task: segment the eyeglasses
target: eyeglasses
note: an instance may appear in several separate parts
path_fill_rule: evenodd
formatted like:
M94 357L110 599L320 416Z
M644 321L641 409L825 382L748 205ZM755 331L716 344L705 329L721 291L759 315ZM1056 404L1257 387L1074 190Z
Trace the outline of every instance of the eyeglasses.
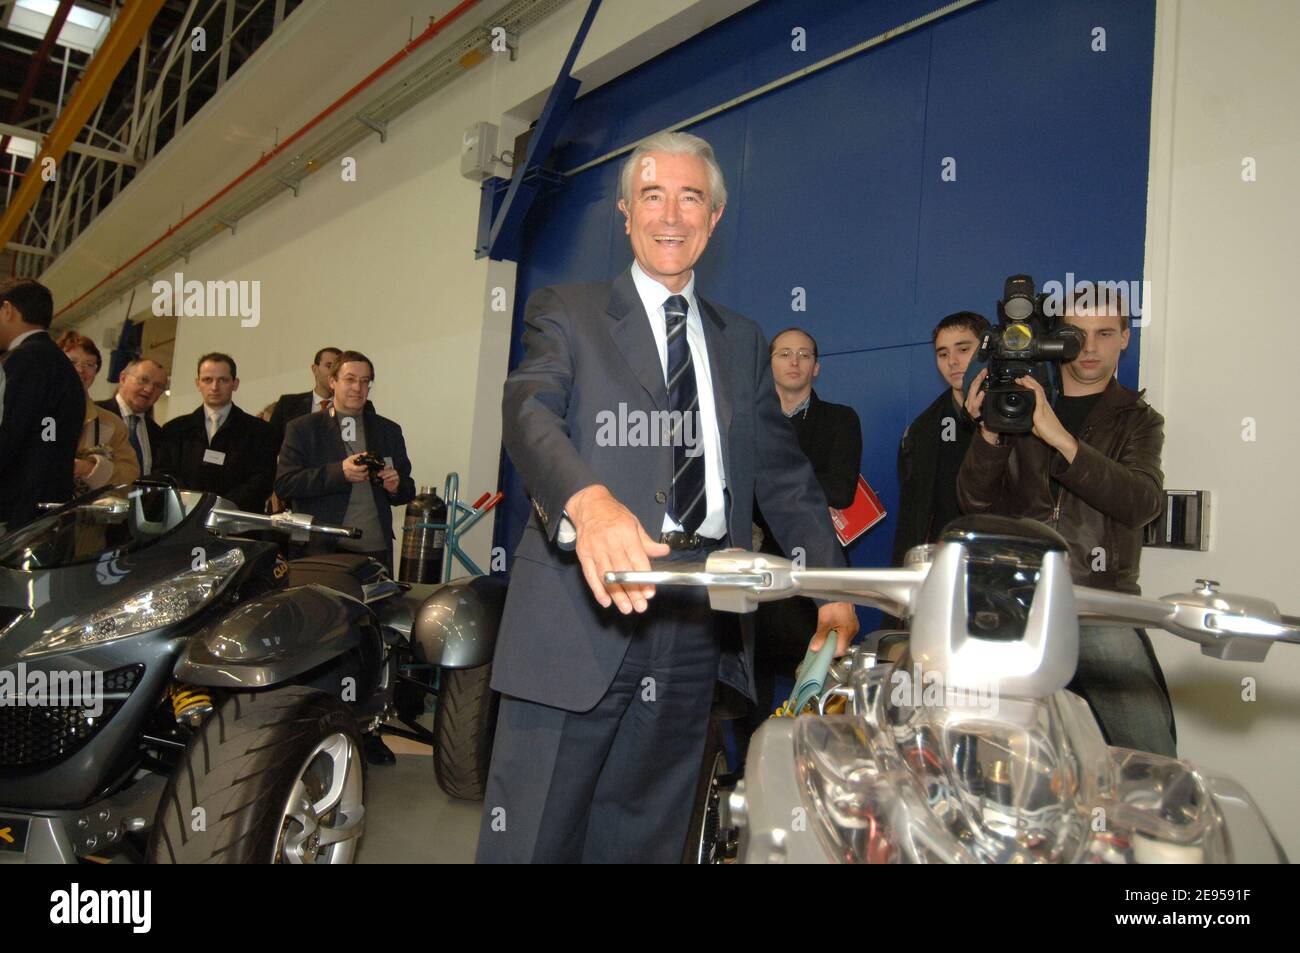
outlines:
M372 382L370 378L359 378L350 375L337 378L339 382L347 386L358 385L367 390L371 386Z
M789 348L783 348L774 352L774 357L781 360L788 360L795 356L801 362L814 360L815 356L811 350L805 349L794 350Z
M99 363L92 361L71 361L74 367L79 370L87 370L98 371L99 367Z

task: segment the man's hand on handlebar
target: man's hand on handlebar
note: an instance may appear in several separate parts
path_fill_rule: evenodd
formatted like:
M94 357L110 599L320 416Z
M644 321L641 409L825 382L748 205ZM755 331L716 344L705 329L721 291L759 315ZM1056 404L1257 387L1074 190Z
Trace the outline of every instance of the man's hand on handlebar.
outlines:
M598 603L606 609L613 602L623 614L646 611L655 588L651 585L637 586L605 585L603 581L606 571L650 571L650 558L667 556L671 549L665 544L656 542L646 532L635 516L602 485L594 484L575 493L563 508L577 531L576 550L587 582Z
M826 603L819 608L817 629L810 643L809 650L816 651L822 647L829 632L834 629L836 634L837 646L834 655L839 657L845 654L859 629L859 624L854 606L847 602Z

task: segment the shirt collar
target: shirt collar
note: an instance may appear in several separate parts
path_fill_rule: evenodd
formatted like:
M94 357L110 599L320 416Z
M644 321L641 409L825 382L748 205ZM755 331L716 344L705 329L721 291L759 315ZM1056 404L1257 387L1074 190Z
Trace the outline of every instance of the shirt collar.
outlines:
M15 350L29 338L35 335L48 333L43 329L38 328L25 332L15 337L10 343L8 350L11 352Z
M674 294L661 283L647 275L635 259L631 266L632 280L647 312L652 317L662 317L662 308L667 299ZM698 321L699 309L694 293L694 271L686 285L679 294L686 298L689 308L688 323L693 315Z
M792 418L801 415L805 416L810 406L812 395L811 390L809 395L789 413L784 415L788 418Z
M230 414L233 402L215 410L211 409L207 405L203 405L203 410L206 418L210 420L214 418L223 423Z
M141 413L137 414L125 401L121 396L120 392L114 395L123 419L129 419L130 417L137 416L144 418L145 414Z

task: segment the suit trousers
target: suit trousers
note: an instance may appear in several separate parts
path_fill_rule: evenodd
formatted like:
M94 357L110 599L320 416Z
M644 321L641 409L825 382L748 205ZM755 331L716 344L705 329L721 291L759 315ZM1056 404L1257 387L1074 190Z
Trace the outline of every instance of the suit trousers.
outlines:
M508 696L501 700L477 853L477 862L594 863L675 863L681 860L701 764L719 663L719 644L714 630L716 615L709 607L705 588L660 586L630 640L624 660L607 692L591 711L571 712ZM664 562L702 562L710 550L673 551Z

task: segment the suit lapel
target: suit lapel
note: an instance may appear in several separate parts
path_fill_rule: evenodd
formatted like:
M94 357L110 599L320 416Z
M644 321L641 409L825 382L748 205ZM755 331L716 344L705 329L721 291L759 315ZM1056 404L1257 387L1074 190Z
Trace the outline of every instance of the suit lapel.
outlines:
M630 270L622 273L613 282L607 312L618 321L611 332L611 336L638 380L649 394L656 408L668 409L668 399L662 365L649 320L631 277Z
M717 310L697 293L696 298L701 310L715 403L719 421L720 432L724 447L732 417L731 370L724 334L725 324Z

